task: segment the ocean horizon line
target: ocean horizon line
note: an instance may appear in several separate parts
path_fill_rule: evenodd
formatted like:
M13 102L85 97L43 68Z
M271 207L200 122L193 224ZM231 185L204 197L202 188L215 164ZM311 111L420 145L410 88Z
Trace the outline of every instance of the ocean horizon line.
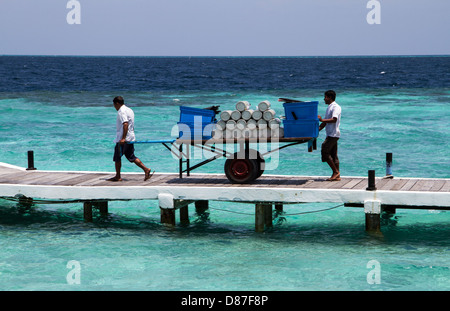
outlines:
M83 55L57 54L52 55L50 54L0 54L0 57L65 57L96 58L410 58L433 57L450 57L450 54L420 54L416 55L398 54L369 55L315 55L317 56L310 55L298 56L294 55L288 56L266 55L268 56L260 55L235 56L219 55L216 56L212 55L87 55L89 54Z

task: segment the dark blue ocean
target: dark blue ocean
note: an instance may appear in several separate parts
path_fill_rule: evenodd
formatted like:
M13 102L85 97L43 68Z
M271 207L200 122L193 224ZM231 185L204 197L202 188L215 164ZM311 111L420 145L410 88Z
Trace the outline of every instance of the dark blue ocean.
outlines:
M276 91L283 95L287 92L299 96L303 90L314 90L335 89L342 93L348 90L375 89L437 89L448 88L450 84L450 58L446 56L422 57L222 57L90 57L1 56L0 61L0 92L53 91L57 92L80 91L88 92L121 91L148 92L223 91Z
M267 99L278 116L284 113L280 97L319 101L319 114L325 114L324 91L334 89L342 112L339 151L342 176L366 176L369 169L375 169L377 176L385 176L385 153L393 152L393 175L399 177L450 178L450 151L448 124L450 117L450 56L415 57L110 57L0 56L0 162L27 167L27 150L35 150L35 167L42 170L114 171L113 153L116 113L111 100L119 94L135 112L137 141L176 138L175 125L179 118L179 106L204 107L219 105L221 110L233 110L237 101L246 100L253 106ZM285 206L285 215L275 220L273 229L262 234L254 233L254 205L241 203L210 202L210 217L206 222L190 211L191 226L169 230L160 224L158 203L153 201L109 202L110 217L84 224L81 204L59 204L35 205L30 211L20 211L14 202L0 200L0 290L431 290L450 290L450 212L432 210L398 210L394 217L383 221L382 237L374 238L364 232L364 214L360 208L341 207L316 213L301 214L297 213L327 209L337 204L302 204ZM280 151L280 165L266 174L329 176L331 171L320 159L320 150L309 154L303 145ZM136 154L145 164L158 172L178 172L178 162L160 145L141 144L136 146ZM74 260L81 264L81 284L68 284L66 277L71 270L66 264ZM370 284L367 279L372 259L380 264L381 280L379 284ZM218 160L200 168L198 172L223 173L223 160ZM124 163L123 172L140 172L137 167ZM319 147L324 138L322 131L319 136Z

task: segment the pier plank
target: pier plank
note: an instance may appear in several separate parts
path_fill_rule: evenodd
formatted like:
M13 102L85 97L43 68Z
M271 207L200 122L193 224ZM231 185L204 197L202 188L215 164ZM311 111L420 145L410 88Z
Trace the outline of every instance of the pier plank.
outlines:
M328 185L324 185L324 188L327 189L340 189L351 181L351 179L345 178L341 178L341 180L339 181L330 181L329 180Z
M419 180L411 189L411 191L427 191L431 188L433 184L433 180Z
M376 183L375 185L377 189L380 189L386 185L392 180L388 179L376 179Z
M19 169L17 168L4 166L0 164L0 177L4 174L12 174L26 172L26 170Z
M362 179L361 181L351 188L351 189L356 190L363 190L367 188L368 186L368 179L366 178Z
M169 186L171 182L172 182L174 178L178 178L178 175L172 174L174 175L163 175L165 176L161 179L157 179L153 180L153 178L156 176L153 176L151 180L152 184L160 184L165 186Z
M82 182L85 181L88 176L85 176L88 174L82 174L80 175L74 175L68 176L68 178L62 180L57 183L53 184L55 185L62 186L73 186L77 184L78 182Z
M434 180L433 186L430 189L430 191L438 191L444 186L445 182L444 180Z
M64 180L68 178L68 175L63 173L60 173L56 174L43 174L38 177L31 180L29 180L24 184L37 185L54 185L58 183L59 181Z
M399 183L403 181L400 179L390 179L389 182L386 183L382 186L377 188L380 190L391 190Z
M352 178L348 183L343 186L342 185L342 189L351 189L364 180L363 178Z
M410 179L398 190L405 191L409 191L415 184L419 180L414 179Z
M103 183L107 182L107 179L111 178L113 176L109 174L99 174L97 175L91 179L85 180L87 181L77 183L77 186L88 186L90 187L95 186L99 186Z
M109 177L104 174L89 174L83 178L72 180L74 186L81 186L102 180L102 178L106 180Z
M438 191L441 192L450 192L450 180L447 180L440 190Z
M12 176L18 175L19 174L24 172L20 171L11 171L7 170L9 171L0 171L0 181L4 178L6 178Z
M386 190L397 191L401 189L409 180L410 179L396 179L396 181L390 189L386 189Z
M24 172L10 175L6 176L0 180L1 183L16 183L29 184L33 182L34 180L38 180L43 177L47 176L47 174L42 172L33 171L31 172Z

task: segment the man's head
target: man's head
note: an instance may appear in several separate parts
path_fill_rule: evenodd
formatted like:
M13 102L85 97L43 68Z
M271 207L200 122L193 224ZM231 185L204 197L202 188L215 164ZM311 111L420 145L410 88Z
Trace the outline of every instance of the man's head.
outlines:
M324 95L325 95L324 100L327 105L328 105L335 101L336 97L336 95L335 91L331 90L327 90L329 91L326 91Z
M113 99L113 103L116 110L119 110L122 105L124 105L124 100L122 96L117 96Z

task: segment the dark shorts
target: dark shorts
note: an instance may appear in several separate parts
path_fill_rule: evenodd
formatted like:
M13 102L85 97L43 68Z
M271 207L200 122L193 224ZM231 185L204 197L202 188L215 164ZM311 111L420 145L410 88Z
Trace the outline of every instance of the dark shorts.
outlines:
M129 144L125 143L124 145L117 143L115 147L113 159L114 162L118 162L121 161L121 157L124 155L130 162L134 162L136 160L136 156L134 154L134 144Z
M322 144L321 152L322 158L322 162L326 162L329 159L330 155L333 162L338 162L338 158L337 154L338 150L338 143L337 143L339 139L338 137L329 137L327 136L325 140Z

